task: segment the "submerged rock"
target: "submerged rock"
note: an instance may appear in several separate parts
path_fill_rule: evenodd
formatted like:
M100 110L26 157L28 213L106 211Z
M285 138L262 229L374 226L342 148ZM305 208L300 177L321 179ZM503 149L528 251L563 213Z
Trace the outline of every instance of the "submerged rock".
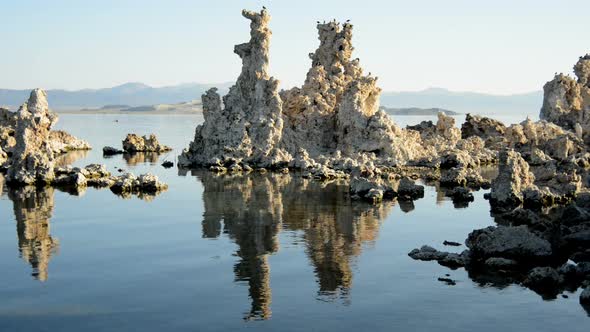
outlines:
M172 150L170 147L160 144L156 136L152 134L141 137L135 134L128 134L123 143L123 150L128 153L143 152L164 152ZM108 148L108 152L112 152L114 151ZM103 153L106 151L103 147Z
M414 249L407 255L416 260L429 261L435 260L441 265L446 266L452 268L456 268L466 266L470 261L470 253L468 249L459 254L455 253L443 252L437 250L429 246L423 246L419 249Z

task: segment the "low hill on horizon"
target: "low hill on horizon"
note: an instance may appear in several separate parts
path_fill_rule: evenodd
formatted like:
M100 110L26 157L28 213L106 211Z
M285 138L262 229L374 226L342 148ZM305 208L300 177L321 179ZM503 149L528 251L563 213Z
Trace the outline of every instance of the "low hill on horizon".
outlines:
M472 113L490 116L497 115L512 115L537 117L542 103L543 95L542 91L510 95L499 95L471 92L457 92L439 88L431 88L425 90L396 92L386 91L381 94L381 105L389 109L446 109L461 113ZM142 83L128 83L110 88L99 89L65 90L48 90L48 99L51 107L56 110L66 110L95 109L113 105L117 108L125 108L142 107L146 105L175 104L197 100L207 90L212 87L217 87L222 95L226 94L232 82L217 84L190 83L164 87L152 87ZM7 106L14 110L27 100L31 89L23 90L0 89L0 106Z
M543 100L543 93L541 90L528 93L509 95L497 95L473 92L456 92L440 88L431 88L425 90L413 92L383 92L381 95L381 105L390 108L439 108L448 109L462 113L471 113L480 114L488 116L499 115L515 115L524 117L529 116L536 118L538 117Z
M217 87L221 93L225 94L233 83L232 82L213 84L191 83L162 87L153 87L140 83L127 83L110 88L96 89L68 90L53 89L47 90L49 104L51 108L56 110L90 108L99 108L109 105L133 107L137 107L145 105L172 104L200 99L200 96L206 91L212 87ZM8 106L13 109L17 108L28 99L31 89L22 90L0 89L0 105Z

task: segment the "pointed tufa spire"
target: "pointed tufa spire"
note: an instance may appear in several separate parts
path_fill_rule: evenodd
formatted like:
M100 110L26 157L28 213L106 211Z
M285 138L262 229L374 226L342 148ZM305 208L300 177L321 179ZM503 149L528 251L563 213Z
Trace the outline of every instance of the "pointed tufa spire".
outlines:
M246 43L236 45L234 51L242 60L242 69L235 85L231 87L229 93L223 97L223 109L220 96L215 88L209 90L202 98L205 122L196 129L195 139L179 158L179 165L184 166L219 166L229 164L241 165L248 164L271 166L283 161L276 148L281 138L283 123L281 112L282 102L278 93L278 81L268 75L270 38L272 34L268 26L270 16L265 8L259 12L243 10L241 15L250 20L250 40Z
M17 112L15 134L16 145L13 151L12 162L7 175L7 182L12 183L25 184L42 183L46 184L51 182L54 178L54 154L50 145L50 132L51 128L57 121L57 115L49 110L46 92L41 89L36 89L31 92L30 97L26 103L21 106Z

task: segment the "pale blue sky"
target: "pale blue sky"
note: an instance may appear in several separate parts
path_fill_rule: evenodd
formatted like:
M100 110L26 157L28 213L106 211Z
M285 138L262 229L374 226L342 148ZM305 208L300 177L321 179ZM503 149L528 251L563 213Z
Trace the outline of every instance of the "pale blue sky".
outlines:
M350 19L355 27L354 41L356 53L365 69L380 77L380 86L385 90L418 90L430 87L442 87L459 91L475 91L506 94L537 90L557 72L570 72L578 56L590 51L590 19L590 1L500 0L493 1L457 0L440 1L344 0L259 0L159 1L140 0L66 1L0 0L0 39L3 47L0 63L0 88L30 88L34 87L74 89L107 87L131 81L143 82L155 86L171 85L186 82L220 82L233 81L239 73L240 61L232 52L234 44L248 41L248 21L239 15L242 8L259 9L265 4L272 16L271 72L285 88L302 83L310 63L307 54L315 49L318 43L315 26L317 20Z

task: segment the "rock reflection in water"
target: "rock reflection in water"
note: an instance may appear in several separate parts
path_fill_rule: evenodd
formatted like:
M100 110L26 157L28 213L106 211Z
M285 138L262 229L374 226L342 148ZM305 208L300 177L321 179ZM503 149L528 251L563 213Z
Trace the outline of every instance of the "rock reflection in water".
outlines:
M160 155L159 153L147 152L137 152L135 153L127 153L123 154L123 158L124 158L128 166L135 166L141 164L147 163L152 165L157 163L159 159Z
M48 276L48 265L51 255L57 251L59 244L57 240L50 235L50 220L52 216L54 205L54 188L49 188L24 187L17 189L8 189L8 196L13 202L14 209L17 225L17 233L20 256L32 266L33 270L32 275L37 279L41 281L47 280Z
M271 315L271 299L269 255L279 250L277 235L281 228L302 231L308 257L313 265L319 287L318 295L321 300L343 299L344 303L349 303L349 291L352 286L352 260L361 253L363 244L373 242L377 235L380 223L390 211L393 203L384 204L377 206L351 201L348 192L348 185L343 182L322 183L284 174L254 174L247 176L219 176L209 172L196 172L197 177L202 181L204 189L203 197L205 210L202 226L203 238L214 238L226 233L238 246L237 255L240 259L234 268L236 281L247 281L252 302L250 311L246 314L245 319L268 319Z
M59 155L56 157L55 164L56 167L65 167L72 164L81 159L86 158L89 152L88 150L77 150L75 151L71 151L64 154Z

